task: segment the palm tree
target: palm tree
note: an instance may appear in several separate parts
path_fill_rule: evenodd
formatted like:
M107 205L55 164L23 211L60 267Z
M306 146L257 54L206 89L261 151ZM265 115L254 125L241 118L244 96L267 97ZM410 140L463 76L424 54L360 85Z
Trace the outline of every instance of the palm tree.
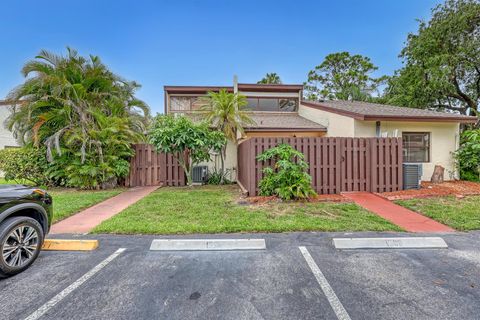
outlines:
M201 110L205 112L205 119L211 126L224 133L226 138L236 144L239 137L244 135L244 125L254 124L246 108L247 104L247 101L245 96L235 93L230 93L223 89L218 92L208 92L207 96L201 99L202 106ZM226 155L226 144L220 152L221 166L221 183L224 182L225 161Z
M282 84L282 82L278 74L274 73L266 73L266 74L261 80L256 83L260 84Z
M105 168L115 166L115 163L104 163L112 153L109 135L115 134L129 144L142 140L150 117L148 105L134 97L135 92L140 86L136 83L125 80L110 71L97 56L81 57L76 50L67 47L67 56L62 56L43 50L33 60L26 63L22 69L22 73L26 78L25 82L10 92L8 98L15 102L12 109L12 114L7 121L8 128L25 144L30 144L38 147L44 145L48 161L52 162L57 158L65 159L64 152L68 155L72 163L76 157L80 166L92 161ZM112 175L105 175L105 171L97 178L103 180L112 178ZM75 173L82 171L78 167Z

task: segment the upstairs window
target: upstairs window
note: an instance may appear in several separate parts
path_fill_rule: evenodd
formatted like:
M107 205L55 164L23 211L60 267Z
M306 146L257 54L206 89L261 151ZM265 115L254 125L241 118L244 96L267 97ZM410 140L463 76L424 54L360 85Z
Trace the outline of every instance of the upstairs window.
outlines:
M246 99L248 103L247 107L252 111L259 111L282 112L293 112L297 110L298 104L298 99L294 98L282 98L260 97L256 97L254 98L250 97Z
M199 98L201 97L197 96L171 96L170 99L170 111L179 111L183 112L188 111L197 110L201 108L202 102Z
M424 132L402 132L403 148L403 161L407 163L421 163L430 162L430 133Z

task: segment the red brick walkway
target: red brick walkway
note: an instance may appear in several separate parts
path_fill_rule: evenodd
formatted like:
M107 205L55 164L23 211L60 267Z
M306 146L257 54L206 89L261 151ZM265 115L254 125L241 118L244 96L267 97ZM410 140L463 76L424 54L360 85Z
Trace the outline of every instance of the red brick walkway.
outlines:
M354 201L355 203L368 210L377 214L387 220L410 232L451 232L456 231L451 228L422 215L398 205L395 204L383 198L371 193L365 192L353 192L349 193L344 193L343 196Z
M50 231L50 234L78 233L88 233L95 227L102 222L117 214L126 208L149 194L158 188L158 186L154 186L152 187L137 187L129 189L114 197L108 199L91 207L84 210L79 213L72 216L53 225Z

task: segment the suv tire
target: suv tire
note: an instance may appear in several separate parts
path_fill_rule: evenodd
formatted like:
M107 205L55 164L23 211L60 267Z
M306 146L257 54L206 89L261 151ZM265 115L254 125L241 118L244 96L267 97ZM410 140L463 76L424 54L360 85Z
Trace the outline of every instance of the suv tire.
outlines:
M11 276L23 271L29 267L36 259L39 255L44 238L44 232L39 222L32 218L23 216L20 216L7 219L1 223L0 228L0 276Z

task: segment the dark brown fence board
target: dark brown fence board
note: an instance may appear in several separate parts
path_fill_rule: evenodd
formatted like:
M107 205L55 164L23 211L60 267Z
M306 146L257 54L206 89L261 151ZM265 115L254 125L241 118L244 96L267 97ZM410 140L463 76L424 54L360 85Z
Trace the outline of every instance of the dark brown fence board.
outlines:
M309 163L309 173L312 178L312 185L319 194L329 194L352 191L361 191L380 192L402 190L402 147L400 138L359 138L323 137L321 138L251 138L240 143L238 147L238 180L247 190L251 196L258 195L258 184L263 176L263 168L272 165L272 161L263 162L257 161L256 157L264 151L277 145L282 142L287 143L304 154L305 161Z
M157 185L176 186L181 186L185 185L185 176L183 170L178 164L174 157L170 154L158 153L151 144L135 144L133 147L135 154L130 161L130 171L128 176L125 180L125 185L129 187L142 186L153 186Z

